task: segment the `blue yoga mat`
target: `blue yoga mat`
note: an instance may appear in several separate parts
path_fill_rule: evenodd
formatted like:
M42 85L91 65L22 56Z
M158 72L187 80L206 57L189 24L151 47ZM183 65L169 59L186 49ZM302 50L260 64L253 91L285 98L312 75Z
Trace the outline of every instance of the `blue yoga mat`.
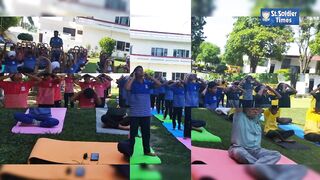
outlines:
M303 129L296 125L292 124L287 124L289 125L278 125L279 128L283 130L294 130L295 135L302 139L304 139L304 133ZM320 143L314 143L318 146L320 146Z
M184 128L182 124L181 126L181 130L178 130L177 127L174 131L173 128L173 127L172 123L163 123L163 125L170 133L176 137L184 138L182 137L184 137L183 134L183 130Z

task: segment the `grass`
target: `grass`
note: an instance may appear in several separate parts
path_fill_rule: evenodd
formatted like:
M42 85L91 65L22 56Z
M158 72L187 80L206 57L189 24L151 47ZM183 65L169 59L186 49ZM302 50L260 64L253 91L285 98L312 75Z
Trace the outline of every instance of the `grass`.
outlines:
M216 115L216 114L205 109L194 109L193 112L193 118L198 119L204 119L207 123L206 129L216 135L222 138L222 143L213 143L193 142L192 145L202 147L221 149L227 150L230 145L232 123L224 119L223 116ZM290 150L284 149L263 137L262 140L262 147L269 149L276 150L287 157L299 164L305 165L319 172L320 172L320 147L317 146L310 142L294 137L292 139L311 148L310 150L299 151L295 150Z
M97 62L99 62L99 58L89 58L88 57L89 61L85 68L82 72L83 73L95 73L97 68ZM114 66L116 67L120 65L125 65L126 63L122 61L116 60L115 61Z

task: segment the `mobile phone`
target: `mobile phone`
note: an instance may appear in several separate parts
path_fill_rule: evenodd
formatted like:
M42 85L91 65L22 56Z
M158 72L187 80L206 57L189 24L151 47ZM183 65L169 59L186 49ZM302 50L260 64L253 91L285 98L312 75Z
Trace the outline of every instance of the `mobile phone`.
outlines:
M99 153L91 153L91 157L90 160L93 161L98 161L99 159Z

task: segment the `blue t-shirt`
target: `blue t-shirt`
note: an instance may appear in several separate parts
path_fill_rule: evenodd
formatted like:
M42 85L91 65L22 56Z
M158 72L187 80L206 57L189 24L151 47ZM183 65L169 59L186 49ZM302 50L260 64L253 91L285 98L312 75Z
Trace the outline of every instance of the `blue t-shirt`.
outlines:
M35 115L39 117L52 117L51 113L51 109L49 108L29 108L29 114Z
M217 94L213 94L209 92L206 92L204 99L204 104L206 108L214 110L217 108L217 103L218 99Z
M36 63L36 57L32 56L30 57L25 57L24 60L24 67L31 69L35 69Z
M158 93L161 94L165 94L166 90L165 92L165 88L162 84L159 88L156 89L158 89Z
M146 117L151 116L151 111L150 106L151 108L150 95L150 90L153 86L153 84L151 81L145 80L141 83L135 80L132 84L130 94L129 104L130 106L129 111L129 115L132 117Z
M6 61L5 59L4 66L5 64L4 73L16 73L18 72L17 68L18 62L16 59L12 60L7 59Z
M173 85L175 86L171 86L173 87L171 88L173 92L173 107L184 107L185 105L185 91L184 87L178 87L177 85Z
M171 87L167 86L165 86L165 100L173 100L173 92Z
M217 99L221 99L222 97L223 92L222 88L217 88L216 95Z
M152 92L150 92L154 95L159 95L159 88L154 88Z
M201 84L200 83L196 83L190 82L186 84L185 85L185 106L188 107L198 107L199 105L199 92Z
M57 37L52 37L50 40L50 46L54 48L59 48L63 46L63 42L61 38Z

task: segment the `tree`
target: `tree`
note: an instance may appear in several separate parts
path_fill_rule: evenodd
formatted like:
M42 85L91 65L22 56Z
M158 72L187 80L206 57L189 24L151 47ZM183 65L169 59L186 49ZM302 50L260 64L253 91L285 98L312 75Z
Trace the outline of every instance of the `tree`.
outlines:
M16 37L20 40L27 41L33 41L33 36L31 34L27 33L21 33Z
M319 45L320 39L319 35L318 35L314 38L315 35L319 29L319 25L320 25L318 17L301 17L300 25L299 26L298 35L295 41L297 44L299 48L299 54L300 54L299 58L300 66L300 71L305 74L307 70L313 56L319 54L320 54L320 49Z
M206 37L204 36L203 27L206 23L205 18L203 17L193 16L191 19L191 25L192 27L191 32L192 46L191 44L192 54L192 59L195 60L198 55L200 50L200 46L202 42L203 42Z
M282 60L284 54L289 48L289 43L293 41L293 33L292 29L288 26L280 27L267 27L260 24L260 19L257 17L239 17L235 23L234 22L233 31L229 35L226 45L224 58L228 64L237 65L244 63L236 62L240 60L243 61L242 56L247 55L249 59L250 65L250 72L255 73L258 62L267 58L273 58L278 60ZM242 59L236 59L240 57Z
M215 64L219 64L220 62L220 57L219 59L220 52L220 48L217 46L209 42L202 42L199 49L199 53L197 57L196 56L196 61L198 62L202 62L206 64L206 65L208 64L212 65Z
M107 37L102 38L99 42L99 44L101 48L103 53L106 53L107 57L110 57L112 54L115 48L116 42L116 41L111 38Z
M17 26L19 23L21 19L21 17L0 17L0 34L3 35L5 31L9 29L10 27Z
M215 72L215 73L224 74L225 74L225 73L228 68L225 63L221 63L223 64L220 64L216 67Z

